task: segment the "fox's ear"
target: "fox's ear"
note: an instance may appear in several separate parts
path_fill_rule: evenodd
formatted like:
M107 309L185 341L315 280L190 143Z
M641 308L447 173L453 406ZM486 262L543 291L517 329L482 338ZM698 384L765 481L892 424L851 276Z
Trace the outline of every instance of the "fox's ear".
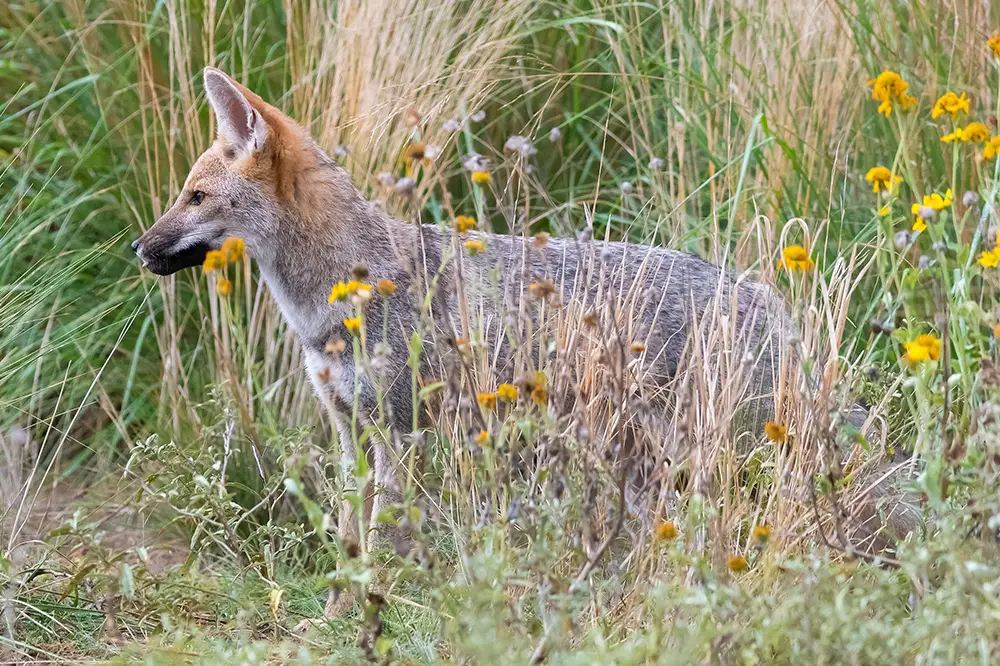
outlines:
M218 123L218 134L235 150L248 153L252 153L262 148L267 136L267 126L260 114L250 104L244 95L227 75L217 69L209 67L204 70L204 82L207 98L216 115Z

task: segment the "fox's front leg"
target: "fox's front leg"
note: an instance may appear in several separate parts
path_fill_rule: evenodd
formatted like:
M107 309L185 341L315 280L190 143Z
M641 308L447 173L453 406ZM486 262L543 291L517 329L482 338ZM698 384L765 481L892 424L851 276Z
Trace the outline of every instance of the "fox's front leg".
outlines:
M367 543L370 551L381 544L395 541L397 537L397 530L393 523L388 521L390 517L385 515L387 509L400 503L402 498L394 456L389 445L378 436L373 435L371 439L371 454L375 475L372 504Z
M352 544L356 548L360 543L359 522L354 503L346 498L349 493L365 497L365 489L354 488L357 482L356 473L356 452L349 424L345 419L334 416L334 422L337 429L341 448L340 470L342 498L338 520L338 536L342 551L350 549ZM323 620L333 620L341 617L354 606L354 596L350 590L340 590L331 586L324 608ZM313 625L314 620L305 620L299 624L298 630L304 630ZM366 503L361 504L363 511Z
M341 456L339 468L341 496L337 530L342 553L349 550L353 545L355 549L360 543L358 515L355 510L355 504L345 497L350 494L365 496L366 489L356 489L356 455L349 422L332 409L328 411L337 430L341 451ZM322 618L307 618L297 624L296 631L303 632L314 626L321 625L326 621L340 618L354 606L354 595L350 590L331 587L324 607ZM363 509L367 502L362 504Z
M344 493L364 497L361 517L357 515L354 503L346 499L341 500L340 522L338 533L343 544L359 544L359 533L363 530L367 550L371 551L384 544L394 542L395 530L392 517L386 514L392 506L399 504L402 499L394 457L387 443L375 432L370 433L365 444L365 455L374 475L373 483L366 481L363 488L356 487L358 480L354 473L357 468L357 448L352 441L350 426L341 423L338 427L342 450L341 464L342 486Z

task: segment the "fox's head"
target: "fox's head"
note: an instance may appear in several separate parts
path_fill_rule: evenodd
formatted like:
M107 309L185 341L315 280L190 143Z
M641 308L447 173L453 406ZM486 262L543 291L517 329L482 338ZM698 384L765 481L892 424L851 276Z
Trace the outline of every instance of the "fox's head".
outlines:
M204 73L205 92L217 120L218 132L216 141L194 164L176 202L131 246L147 268L158 275L166 275L203 263L208 251L217 250L227 237L242 237L251 255L265 250L290 206L294 205L297 175L329 161L301 126L217 69L207 68Z

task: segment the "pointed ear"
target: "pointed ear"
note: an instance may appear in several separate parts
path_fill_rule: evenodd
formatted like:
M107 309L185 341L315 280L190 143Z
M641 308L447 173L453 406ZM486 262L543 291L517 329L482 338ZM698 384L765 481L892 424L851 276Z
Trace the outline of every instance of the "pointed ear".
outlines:
M267 126L260 114L252 107L247 99L228 76L218 69L209 67L204 70L204 84L207 97L218 121L218 135L224 139L228 145L239 152L249 154L262 149L267 136Z

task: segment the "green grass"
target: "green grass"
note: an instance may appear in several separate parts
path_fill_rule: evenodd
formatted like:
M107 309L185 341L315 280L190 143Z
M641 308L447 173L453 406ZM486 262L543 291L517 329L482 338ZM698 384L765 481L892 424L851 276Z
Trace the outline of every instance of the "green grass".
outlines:
M947 90L970 94L973 119L998 132L1000 69L985 42L1000 20L990 3L752 1L510 3L505 10L474 0L408 8L389 3L115 3L12 1L0 8L0 588L4 617L0 652L58 659L164 663L270 662L523 663L542 653L549 663L991 663L997 650L998 529L998 274L976 260L996 243L999 161L982 160L982 146L941 142L953 121L929 117L934 101ZM695 493L690 469L676 473L678 496L656 510L675 521L681 536L664 544L651 538L649 522L632 515L590 577L573 585L584 562L587 523L601 536L615 515L614 478L580 463L547 470L545 493L518 476L517 450L473 451L459 415L423 435L425 475L409 501L420 533L412 553L351 558L327 530L340 493L331 439L279 317L248 271L227 302L213 296L199 271L160 281L140 271L127 245L169 205L193 160L212 137L199 72L207 63L222 67L305 123L327 149L348 145L346 164L359 187L400 216L447 223L447 204L505 230L575 235L592 222L594 236L668 245L757 275L781 289L801 327L810 384L791 388L783 418L799 437L791 454L763 446L737 477L725 441L706 469L717 485ZM859 561L821 542L805 488L822 467L798 447L823 441L823 415L863 393L886 423L887 440L857 447L865 466L890 449L917 453L923 522L887 566ZM375 173L400 168L398 156L409 141L443 142L446 119L484 110L444 152L409 203L378 188ZM290 628L321 611L329 585L388 591L380 625L362 608L301 638ZM584 459L586 444L526 410L502 432L524 450L557 440ZM914 112L879 116L867 82L885 68L900 72L920 102ZM951 187L955 200L918 236L897 244L896 234L912 227L911 203ZM474 188L461 168L461 156L474 150L494 159L494 189ZM929 332L945 341L941 360L909 367L903 344ZM783 246L807 243L818 268L810 275L775 270ZM529 174L501 154L513 134L530 136L539 150ZM894 196L873 194L864 174L879 163L905 178ZM754 544L749 529L764 523L773 530L770 544ZM746 555L750 572L728 573L726 556ZM415 130L404 121L411 107L421 114ZM103 630L111 614L122 641ZM841 373L826 381L833 357ZM833 475L845 496L853 485Z

